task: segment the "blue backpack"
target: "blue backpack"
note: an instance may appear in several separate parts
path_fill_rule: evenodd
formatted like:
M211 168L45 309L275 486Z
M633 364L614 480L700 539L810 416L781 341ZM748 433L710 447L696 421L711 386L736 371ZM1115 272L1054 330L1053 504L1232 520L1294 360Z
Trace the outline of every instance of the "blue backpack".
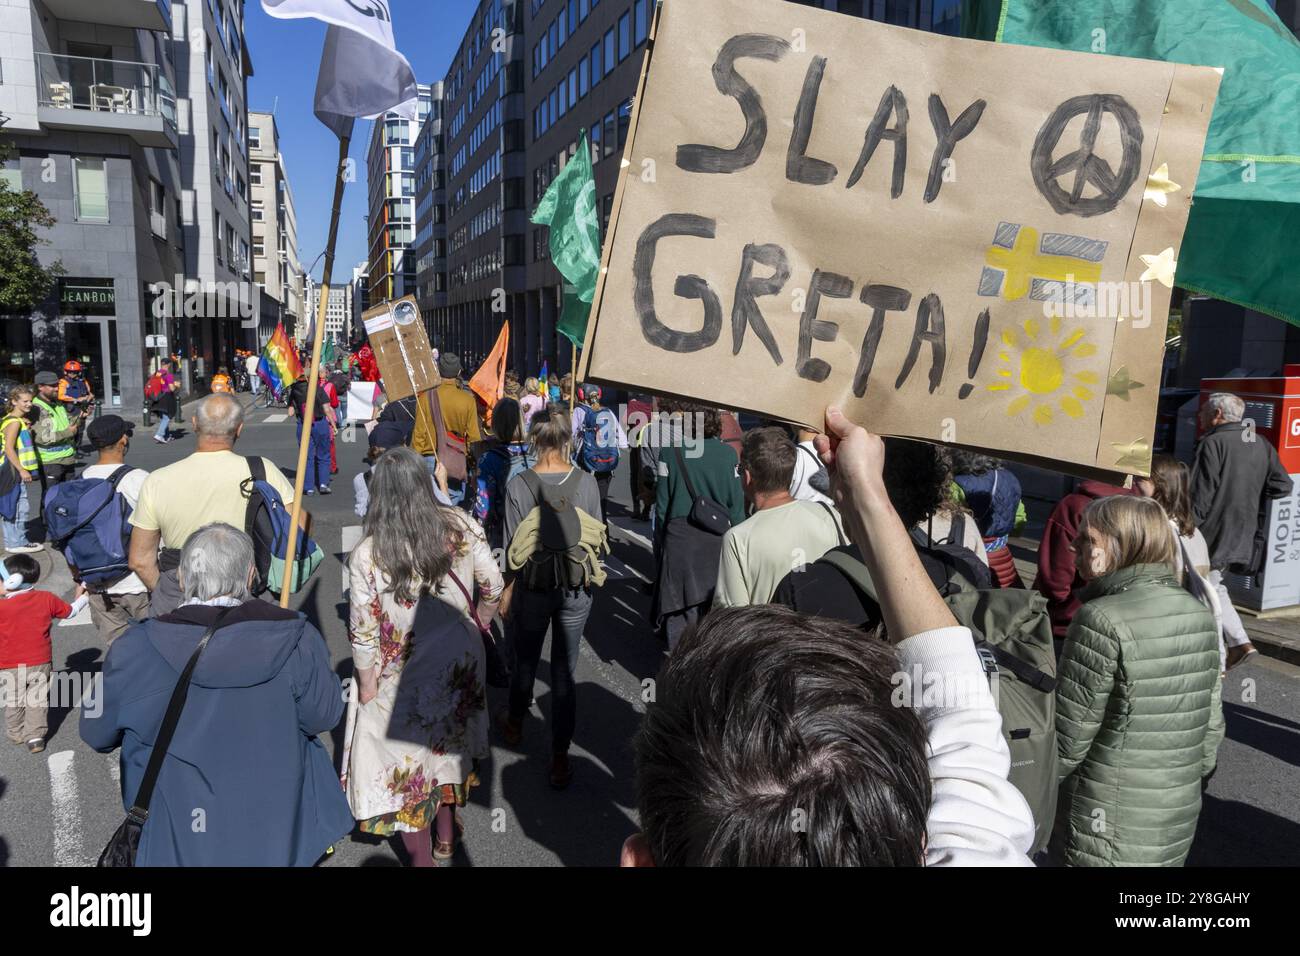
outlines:
M63 483L49 489L44 499L44 520L54 547L62 553L73 570L74 577L93 591L101 591L125 578L131 573L128 562L132 507L117 489L122 478L134 469L124 463L107 478L84 478Z
M583 469L594 474L611 473L617 469L620 458L617 436L617 420L611 410L603 408L596 413L586 404L580 406L584 411L581 444L579 448L578 462Z
M279 595L287 585L290 593L296 593L315 571L323 558L322 549L299 527L298 533L293 574L286 574L287 548L292 521L292 512L285 505L279 493L266 479L265 462L260 458L246 458L251 475L241 483L241 491L247 502L244 531L254 540L256 579L252 590L256 596L268 591Z

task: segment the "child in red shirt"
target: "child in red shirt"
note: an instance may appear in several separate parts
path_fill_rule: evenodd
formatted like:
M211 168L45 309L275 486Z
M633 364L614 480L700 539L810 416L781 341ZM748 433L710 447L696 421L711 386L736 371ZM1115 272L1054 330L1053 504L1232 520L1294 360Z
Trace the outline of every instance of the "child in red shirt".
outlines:
M12 554L3 561L0 577L0 700L4 703L6 736L15 743L26 744L31 753L39 753L45 749L52 655L50 633L53 620L71 617L85 600L79 587L76 602L72 607L50 592L35 590L33 586L40 577L40 565L27 554Z

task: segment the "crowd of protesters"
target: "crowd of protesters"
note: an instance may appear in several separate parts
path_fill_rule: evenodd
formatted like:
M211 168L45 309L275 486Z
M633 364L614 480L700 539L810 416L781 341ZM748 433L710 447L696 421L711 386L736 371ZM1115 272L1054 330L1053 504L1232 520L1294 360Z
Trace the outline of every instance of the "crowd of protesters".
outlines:
M248 521L248 479L257 476L290 508L295 488L273 462L236 453L246 410L233 391L218 387L193 410L194 454L149 474L128 464L132 425L105 415L84 431L97 456L79 479L112 483L131 517L128 565L109 585L78 589L107 645L103 712L82 714L82 738L100 750L122 749L124 806L139 787L175 676L199 653L188 696L195 718L172 739L139 855L143 864L313 864L352 830L398 839L411 865L429 866L454 854L463 808L489 754L490 735L515 748L528 732L538 668L550 634L549 784L563 791L576 773L568 755L579 718L578 657L620 528L610 521L609 489L621 464L629 474L632 521L648 521L655 572L648 619L667 657L634 745L640 829L622 849L624 865L796 864L1182 865L1224 734L1221 676L1254 652L1224 584L1225 571L1247 572L1258 559L1261 506L1292 488L1269 443L1240 441L1242 402L1230 394L1209 397L1194 465L1157 455L1149 475L1118 485L1083 480L1046 518L1033 585L1023 581L1013 555L1027 520L1019 479L1002 461L918 441L876 437L832 407L817 428L741 421L721 410L667 397L617 395L555 375L509 376L491 408L464 387L459 357L441 353L437 390L378 408L366 426L369 450L352 486L363 537L347 560L354 687L345 695L322 638L301 613L281 610L260 595L258 557ZM0 577L0 622L25 622L0 641L0 677L48 682L51 621L74 612L59 596L37 591L28 497L72 477L79 428L43 374L5 395L4 572ZM1001 591L1042 621L1056 742L1051 820L1014 784L1008 736L961 598ZM288 405L310 444L304 494L329 494L351 375L323 375L308 426L306 375L288 389ZM896 676L917 667L967 688L957 701L895 703ZM8 736L38 753L46 732L43 708L6 706ZM155 386L162 443L179 411L165 365ZM196 836L177 814L201 791L218 828ZM316 736L344 725L335 765ZM487 686L508 691L503 711L489 715ZM791 812L817 807L804 828L788 826Z

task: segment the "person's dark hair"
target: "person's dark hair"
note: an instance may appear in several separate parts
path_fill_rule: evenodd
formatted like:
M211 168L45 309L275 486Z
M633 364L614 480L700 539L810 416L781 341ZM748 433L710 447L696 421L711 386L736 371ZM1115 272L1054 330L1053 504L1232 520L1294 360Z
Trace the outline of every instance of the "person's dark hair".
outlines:
M39 581L41 571L40 564L28 554L11 554L2 561L6 577L11 574L17 574L21 575L25 584L30 585L35 585Z
M451 569L453 552L459 541L454 509L440 507L433 495L429 472L424 459L410 448L398 447L387 450L375 463L370 484L370 502L364 519L363 533L370 541L373 563L387 578L389 591L398 601L414 601L425 591L433 589Z
M684 423L683 427L692 430L688 433L695 438L694 430L697 422L703 421L703 438L720 438L722 431L721 411L716 407L683 400L664 398L660 400L658 408L661 415L680 415Z
M990 456L965 449L950 449L948 453L951 463L951 470L953 475L964 475L979 476L995 470L1001 467L1001 462Z
M883 479L888 496L905 527L911 527L927 519L941 508L950 498L950 474L947 456L938 446L925 442L899 438L884 438L885 456L883 471Z
M1195 528L1190 499L1189 471L1184 463L1167 454L1157 454L1152 458L1151 477L1154 487L1152 498L1159 503L1177 527L1181 536L1186 537L1194 534Z
M635 742L637 806L642 830L657 865L784 866L921 865L931 794L924 724L912 708L893 705L897 659L890 645L872 640L847 623L806 616L771 604L714 611L681 641L657 677L656 702L648 708Z
M760 493L771 493L789 489L796 464L797 449L794 442L782 428L773 426L755 429L745 434L740 457L740 468L749 472L752 489Z
M522 441L522 417L519 403L514 398L503 398L494 407L492 417L492 426L493 434L501 441L506 443Z

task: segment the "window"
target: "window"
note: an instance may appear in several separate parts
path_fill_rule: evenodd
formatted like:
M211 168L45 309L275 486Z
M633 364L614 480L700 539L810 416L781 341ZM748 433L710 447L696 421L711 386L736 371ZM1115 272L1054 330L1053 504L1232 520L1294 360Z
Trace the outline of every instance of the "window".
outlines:
M250 181L253 186L262 186L262 172L260 164L254 164L250 166Z
M604 156L608 157L613 155L617 148L617 134L616 115L612 111L604 117L603 124L603 133L602 137L603 141Z
M620 18L618 24L618 59L620 63L629 56L631 51L631 19L629 13L624 13Z
M589 0L579 0L578 5L578 17L580 23L584 21L589 14L591 3L590 5Z
M549 50L548 59L553 58L559 47L558 21L553 21L550 26L548 35L549 41Z
M254 237L253 244L253 254L257 257L265 257L265 239L261 237Z
M150 177L149 184L150 218L152 232L157 237L165 239L167 234L166 227L166 193L162 184Z
M577 70L575 68L570 70L567 81L568 85L568 97L571 105L577 102L578 96Z
M580 97L585 97L589 89L588 64L588 59L585 54L579 62L577 70L578 80L578 92Z
M6 184L8 188L16 192L22 191L23 189L21 169L16 168L14 169L0 169L0 181Z
M594 88L600 81L603 75L602 68L602 46L599 41L591 48L590 60L591 86Z
M255 223L259 223L264 221L264 202L256 200L251 203L251 221Z
M250 127L248 131L248 144L251 149L261 149L260 136L261 129L257 127Z
M599 161L601 157L602 125L600 121L596 121L589 132L592 154L592 160L593 164Z
M78 221L109 222L109 215L106 162L104 158L73 157L75 213Z
M617 59L615 43L615 36L613 28L606 32L604 39L604 57L605 71L604 75L608 76L617 63Z
M621 150L626 142L630 126L630 119L632 102L630 99L622 104L618 110L618 146Z
M558 45L557 49L563 46L567 39L568 34L567 21L567 13L566 9L562 7L559 12L556 23L558 24Z
M648 20L649 0L636 0L635 7L635 24L634 43L638 46L646 40L648 28Z

